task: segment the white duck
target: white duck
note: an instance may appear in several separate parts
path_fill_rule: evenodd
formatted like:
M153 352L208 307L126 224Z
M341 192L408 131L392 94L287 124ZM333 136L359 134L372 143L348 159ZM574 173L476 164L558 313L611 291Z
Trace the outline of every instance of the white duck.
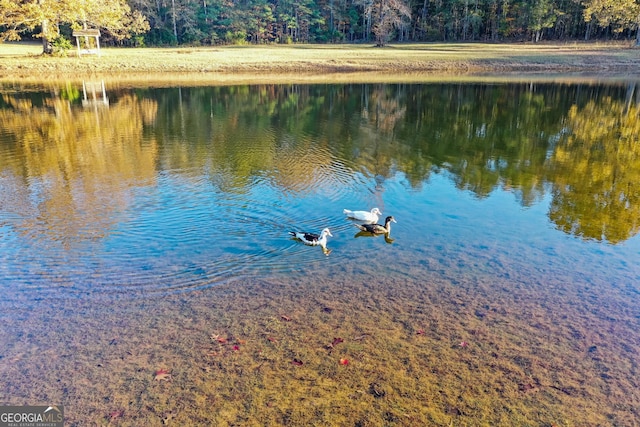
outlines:
M321 246L325 252L327 251L326 246L327 240L327 236L333 237L329 229L325 227L320 234L313 233L303 232L290 231L289 234L303 242L304 244L312 246Z
M344 208L343 213L349 218L370 223L375 223L378 221L379 217L382 213L377 207L368 212L366 211L353 211L345 209Z

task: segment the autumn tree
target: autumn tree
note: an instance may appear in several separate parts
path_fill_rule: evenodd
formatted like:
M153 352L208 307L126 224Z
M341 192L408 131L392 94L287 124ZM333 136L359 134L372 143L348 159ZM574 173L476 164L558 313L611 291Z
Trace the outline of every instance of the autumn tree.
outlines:
M583 0L584 10L584 19L588 24L593 22L602 28L610 27L612 31L618 33L628 29L636 29L636 45L640 45L640 3L636 0ZM584 37L588 39L588 32Z
M145 18L137 12L132 12L125 0L0 0L0 31L0 41L7 40L20 40L22 33L40 30L35 36L41 37L43 42L43 53L51 53L50 41L60 36L60 24L67 24L74 28L102 28L107 30L117 39L123 39L148 30L149 26Z
M582 38L635 38L640 46L640 0L216 0L0 0L0 39L15 39L25 34L43 36L46 49L48 39L55 38L59 32L58 25L63 24L63 33L70 26L93 26L109 32L107 42L117 40L150 28L144 35L145 42L151 45L179 44L336 42L345 41L375 41L379 46L394 41L409 41L532 40L564 40Z
M411 10L404 0L376 0L371 3L372 11L373 25L372 30L376 38L376 45L381 47L385 45L389 40L393 30L401 27L406 20L411 17Z

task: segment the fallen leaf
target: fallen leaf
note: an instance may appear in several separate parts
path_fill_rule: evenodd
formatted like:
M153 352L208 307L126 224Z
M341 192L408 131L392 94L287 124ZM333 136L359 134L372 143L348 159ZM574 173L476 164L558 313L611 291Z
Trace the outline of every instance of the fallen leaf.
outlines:
M124 416L124 410L122 409L118 410L116 410L109 413L108 418L109 421L114 421Z
M223 337L219 334L212 334L210 337L212 341L219 342L217 343L223 344L227 343L228 339L224 337Z
M171 379L171 375L169 371L165 369L160 369L155 372L155 376L154 379L158 381L166 380L167 381Z
M425 333L424 329L420 329L415 333L418 335L424 335Z
M340 343L343 343L344 341L343 339L338 337L339 338L334 338L331 344L332 347Z
M345 358L341 358L339 362L342 365L347 365L349 364L349 360Z
M291 318L285 315L281 315L281 317L280 315L281 319L288 322L289 321L291 321Z
M234 351L239 351L240 347L238 345L234 345L233 348Z
M299 366L303 365L303 362L301 360L294 358L291 363L297 366Z
M468 343L465 341L461 341L463 342L460 342L459 346L464 348L468 346Z

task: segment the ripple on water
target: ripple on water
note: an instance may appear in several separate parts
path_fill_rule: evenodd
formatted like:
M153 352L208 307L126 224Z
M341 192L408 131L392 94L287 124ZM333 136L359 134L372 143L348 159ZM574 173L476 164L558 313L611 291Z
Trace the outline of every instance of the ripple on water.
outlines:
M332 154L329 148L310 140L302 141L303 149L278 152L278 168L255 171L243 179L219 166L214 171L209 165L178 167L167 165L153 177L145 176L141 182L122 181L108 184L108 190L121 196L117 200L107 197L91 197L92 207L68 210L74 218L60 214L58 223L52 223L41 210L49 195L43 185L36 185L41 191L31 194L35 200L21 213L30 212L28 219L6 212L0 222L3 244L13 249L2 251L4 268L0 285L51 297L73 294L118 293L139 294L177 292L204 288L238 278L265 277L275 274L286 274L302 269L312 270L329 259L319 247L309 247L290 237L289 231L319 232L327 226L337 237L329 238L328 248L339 247L340 235L353 234L352 223L345 220L342 209L370 209L376 205L384 210L381 199L376 200L376 182ZM263 146L244 141L249 156L260 155L251 151ZM12 181L2 177L3 184ZM71 187L84 188L72 182ZM12 192L1 192L6 198Z

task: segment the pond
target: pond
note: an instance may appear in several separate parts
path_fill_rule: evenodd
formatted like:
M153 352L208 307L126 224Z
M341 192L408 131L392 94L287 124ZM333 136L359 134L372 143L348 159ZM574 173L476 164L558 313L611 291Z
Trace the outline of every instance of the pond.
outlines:
M640 326L640 82L475 82L453 83L127 87L107 80L53 85L4 84L0 89L0 366L0 403L10 405L63 405L67 425L432 425L633 425L640 417L639 345ZM342 211L377 209L396 220L386 236L361 232ZM289 231L318 232L329 227L326 250L294 240Z

